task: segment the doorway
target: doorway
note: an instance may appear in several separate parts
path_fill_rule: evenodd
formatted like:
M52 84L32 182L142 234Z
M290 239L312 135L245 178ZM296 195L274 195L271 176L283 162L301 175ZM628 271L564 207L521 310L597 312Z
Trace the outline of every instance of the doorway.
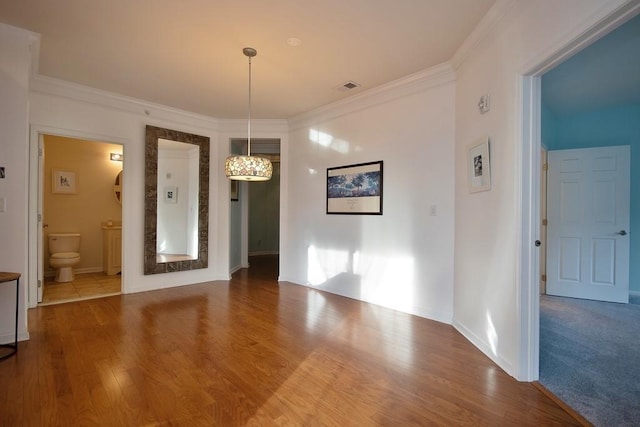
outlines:
M251 144L252 155L267 157L273 164L273 175L269 181L259 182L230 181L230 188L230 274L244 268L249 268L251 263L270 264L271 268L266 271L275 271L273 279L277 279L278 275L280 239L280 139L270 138L252 139ZM231 139L231 153L236 154L246 154L247 139Z
M541 146L549 147L548 138L558 132L546 133L541 124L545 119L548 111L542 104L542 76L557 66L633 18L638 12L637 6L630 5L616 11L583 32L578 39L569 41L559 50L549 51L546 56L527 72L523 74L521 82L522 92L522 162L521 199L522 203L521 234L522 243L519 264L521 282L519 296L519 315L520 327L518 379L535 382L539 377L540 335L540 254L538 247L541 230L540 223L540 188ZM586 83L574 76L573 81L580 81L583 87ZM620 80L610 78L611 74L606 74L612 82ZM591 67L582 67L585 71Z
M123 145L49 134L41 134L38 141L41 146L39 187L38 194L41 220L38 254L38 278L37 303L44 305L94 298L121 293L122 236ZM58 258L63 254L51 254L49 242L67 238L72 235L79 236L78 257L73 261L72 274L60 274L61 268L52 265L52 257Z

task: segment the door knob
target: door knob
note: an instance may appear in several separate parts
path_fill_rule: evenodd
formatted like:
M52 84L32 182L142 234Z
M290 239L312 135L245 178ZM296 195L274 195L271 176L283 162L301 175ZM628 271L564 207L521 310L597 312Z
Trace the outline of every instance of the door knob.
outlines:
M627 235L628 233L627 234L626 230L622 230L616 233L617 234L623 236Z

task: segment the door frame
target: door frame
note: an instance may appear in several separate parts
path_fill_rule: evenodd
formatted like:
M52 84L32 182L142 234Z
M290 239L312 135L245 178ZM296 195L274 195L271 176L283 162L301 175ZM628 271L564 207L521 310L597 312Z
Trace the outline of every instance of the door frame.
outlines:
M280 158L280 179L279 183L280 191L280 196L278 201L280 214L278 219L279 231L279 267L278 272L282 271L283 236L285 223L283 219L283 207L286 203L286 193L283 197L283 191L285 187L283 181L283 170L282 166L284 161L287 140L285 135L276 134L261 134L252 136L252 153L257 154L277 154ZM249 201L249 191L250 182L242 181L238 181L239 189L239 200L241 213L240 226L240 266L229 266L229 278L236 271L243 268L249 268L249 215L251 207ZM228 140L229 153L228 155L246 153L247 145L248 142L246 136L240 137L229 135ZM278 152L260 152L260 145L271 145L277 143L278 147ZM229 225L229 231L228 252L230 258L232 252L231 227ZM231 213L231 202L229 201L229 207L228 212ZM226 199L230 201L230 196ZM234 152L234 145L236 149ZM235 151L241 151L237 153Z
M42 225L42 201L44 189L44 163L40 154L40 149L44 150L43 135L50 135L83 140L100 143L120 144L125 158L127 153L127 145L125 140L116 140L112 137L43 125L30 124L29 147L28 224L28 275L29 279L26 285L27 293L27 308L33 308L38 306L38 280L44 287L44 265L43 252L44 246ZM122 228L126 230L125 215L126 192L123 191L121 200L122 210ZM121 275L121 293L125 293L125 276L123 271ZM124 175L126 162L123 160L122 169Z
M520 226L518 243L520 251L517 264L518 276L516 311L519 324L517 328L517 353L515 367L515 377L521 381L537 381L539 377L539 338L540 316L539 296L540 288L539 278L540 264L539 260L540 252L533 243L540 238L540 183L539 174L541 158L541 77L545 73L640 13L640 2L631 1L602 18L593 17L593 22L573 37L566 37L560 46L554 46L525 66L519 76L519 94L520 122L518 126L520 143L517 147L520 167L519 206Z

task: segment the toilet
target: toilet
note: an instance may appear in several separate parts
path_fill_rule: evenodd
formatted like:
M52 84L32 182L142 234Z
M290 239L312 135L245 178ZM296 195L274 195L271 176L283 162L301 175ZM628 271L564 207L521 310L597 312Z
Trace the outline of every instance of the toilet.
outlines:
M56 269L55 282L71 282L74 278L73 267L80 262L80 233L50 233L48 236L48 246L50 254L49 263L52 268Z

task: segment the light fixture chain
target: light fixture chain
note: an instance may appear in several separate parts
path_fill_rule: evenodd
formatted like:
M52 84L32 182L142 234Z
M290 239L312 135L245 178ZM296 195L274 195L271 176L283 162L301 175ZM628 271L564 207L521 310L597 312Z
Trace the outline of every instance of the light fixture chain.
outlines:
M243 54L249 58L249 76L248 111L247 155L233 155L226 158L225 165L225 174L229 179L247 181L266 181L271 179L273 171L272 163L267 158L251 156L251 120L252 86L252 59L257 53L255 49L247 47L243 49Z

